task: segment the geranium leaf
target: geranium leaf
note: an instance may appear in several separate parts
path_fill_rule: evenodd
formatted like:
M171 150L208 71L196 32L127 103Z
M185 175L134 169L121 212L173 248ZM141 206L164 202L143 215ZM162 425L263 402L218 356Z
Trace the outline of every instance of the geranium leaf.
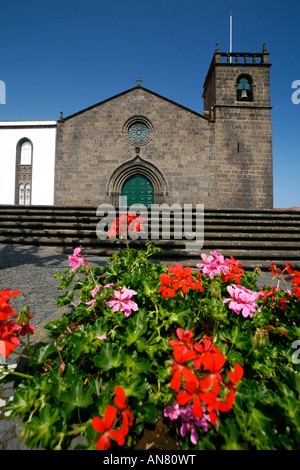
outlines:
M112 343L106 343L102 348L100 354L95 356L93 360L94 364L99 368L103 370L107 371L111 369L119 367L122 363L123 357L123 350L122 346L117 347L119 348L114 349Z
M267 416L260 410L254 407L249 415L249 419L248 426L252 431L255 437L255 442L257 450L266 450L269 448L273 448L274 434L272 424L272 419Z
M35 347L34 352L34 359L31 358L29 361L29 364L33 363L36 364L43 364L47 360L50 355L57 351L57 349L54 344L55 343L40 343Z
M21 419L24 418L25 414L30 410L34 403L38 392L33 387L29 386L27 387L23 387L16 390L13 396L13 400L8 402L5 407L5 412L10 412L9 419L12 419L14 416L19 415Z
M143 418L144 422L150 423L152 424L156 422L156 407L152 403L146 402L144 403L143 404Z
M149 360L145 358L141 358L139 359L134 356L131 356L127 355L124 362L125 366L132 369L133 372L137 374L145 372L150 369L150 364Z
M28 445L32 447L38 447L40 440L43 446L43 447L47 447L50 442L54 437L55 429L54 424L59 421L61 421L61 416L60 409L46 404L42 409L39 416L34 416L31 421L28 421L25 425L26 429L30 430L29 438L27 440Z
M126 334L126 345L129 346L134 343L137 339L145 333L147 329L147 313L145 309L140 309L138 313L132 318L131 317L129 322L128 322Z
M91 396L93 391L92 387L88 387L84 388L81 380L76 380L72 385L71 390L63 392L59 395L59 399L65 404L68 411L78 407L81 408L85 408L94 402L93 401Z
M74 294L74 292L72 289L70 292L66 292L66 293L62 295L57 298L57 306L64 306L69 304L72 302Z

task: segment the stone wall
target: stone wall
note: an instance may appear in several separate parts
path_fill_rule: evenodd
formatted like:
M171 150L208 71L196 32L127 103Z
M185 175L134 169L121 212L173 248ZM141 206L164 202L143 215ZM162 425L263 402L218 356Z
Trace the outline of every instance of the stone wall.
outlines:
M110 201L109 184L112 174L120 165L131 162L136 156L138 145L140 158L152 165L162 175L165 182L165 192L164 203L208 203L211 192L211 182L214 178L215 170L212 160L214 136L214 125L202 116L173 103L141 87L137 87L116 97L70 117L59 123L57 133L55 198L55 204L80 205L96 205ZM145 145L128 141L124 134L127 120L139 116L145 118L152 124L151 137Z
M260 209L273 207L273 177L272 132L270 97L270 83L268 54L264 47L264 52L260 54L242 54L237 58L237 54L232 54L231 61L228 53L226 59L222 63L221 53L217 50L210 67L204 86L204 106L206 111L213 107L215 119L215 157L217 165L215 178L218 182L219 202L215 207L242 208L255 208ZM238 77L243 74L251 76L253 83L253 101L237 101L237 85Z
M273 208L272 130L271 119L269 69L267 54L261 55L262 63L221 63L221 55L216 53L211 64L204 86L204 115L197 113L139 86L59 121L57 131L55 192L55 204L96 206L105 202L115 202L126 176L134 171L149 176L157 193L155 202L204 204L206 208ZM242 73L252 74L254 89L252 102L237 102L236 84L237 78ZM150 136L146 141L139 143L130 141L127 134L128 123L140 119L149 124ZM213 116L207 112L213 108Z

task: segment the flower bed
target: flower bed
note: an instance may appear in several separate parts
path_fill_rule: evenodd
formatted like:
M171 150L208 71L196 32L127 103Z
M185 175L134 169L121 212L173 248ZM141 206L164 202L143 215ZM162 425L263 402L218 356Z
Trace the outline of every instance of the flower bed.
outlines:
M4 289L0 294L0 354L7 357L24 345L27 362L20 370L10 370L4 365L1 371L10 373L1 380L11 380L12 373L16 380L15 396L5 407L10 419L19 416L23 423L21 435L29 448L68 449L73 438L82 435L86 443L77 445L76 449L136 448L147 428L163 421L175 434L179 447L184 450L221 449L300 449L300 374L297 347L300 343L300 273L288 264L282 273L274 264L270 268L279 285L257 288L260 271L247 272L234 258L226 259L218 252L203 255L195 269L186 268L179 264L172 266L152 264L148 259L160 250L147 243L147 252L128 249L111 256L109 267L92 266L78 247L69 258L69 267L56 275L61 293L57 300L57 306L72 305L73 311L46 325L50 341L31 347L29 340L35 329L29 325L30 313L26 307L17 316L10 305L11 298L19 293ZM292 284L291 290L285 288L286 277Z

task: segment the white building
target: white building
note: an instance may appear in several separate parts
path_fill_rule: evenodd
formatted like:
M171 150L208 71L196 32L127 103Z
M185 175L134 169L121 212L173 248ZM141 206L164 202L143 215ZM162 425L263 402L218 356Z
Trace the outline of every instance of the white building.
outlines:
M0 124L0 163L2 171L2 175L0 187L0 204L19 204L50 205L54 204L55 149L56 143L56 133L57 121L2 121Z

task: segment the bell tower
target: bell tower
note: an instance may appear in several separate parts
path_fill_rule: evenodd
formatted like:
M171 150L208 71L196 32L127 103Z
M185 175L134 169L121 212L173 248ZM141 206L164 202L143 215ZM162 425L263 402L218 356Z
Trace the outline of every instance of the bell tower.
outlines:
M237 206L254 209L273 208L273 178L272 133L270 95L270 71L269 54L264 43L262 52L256 53L234 53L220 52L218 43L204 84L203 98L204 102L204 113L214 128L216 169L218 182L224 193L224 200L228 199L232 201L232 207Z

